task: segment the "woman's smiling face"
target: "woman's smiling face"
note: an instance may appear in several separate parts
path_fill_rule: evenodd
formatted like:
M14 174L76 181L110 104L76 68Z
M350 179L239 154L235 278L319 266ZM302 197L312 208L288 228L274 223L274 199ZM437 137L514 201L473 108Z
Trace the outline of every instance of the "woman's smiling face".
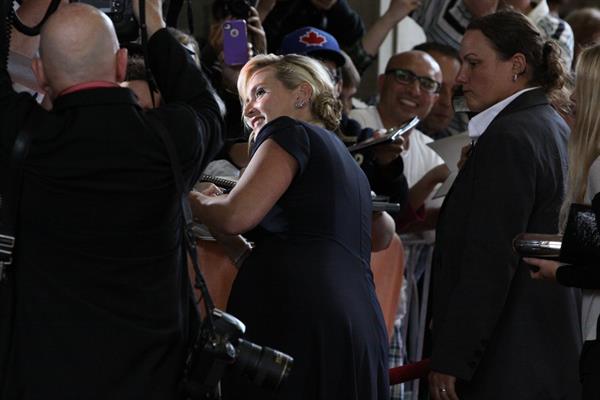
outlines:
M249 80L246 88L244 110L244 118L246 123L256 133L267 123L279 117L284 116L294 117L297 110L294 106L296 98L295 91L285 87L281 81L276 78L274 69L270 67L266 67L255 72Z

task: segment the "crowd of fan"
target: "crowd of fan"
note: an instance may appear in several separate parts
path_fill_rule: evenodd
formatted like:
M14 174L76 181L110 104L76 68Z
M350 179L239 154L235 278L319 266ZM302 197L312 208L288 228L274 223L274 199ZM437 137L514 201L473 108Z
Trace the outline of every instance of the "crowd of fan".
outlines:
M224 55L223 23L232 19L245 19L248 32L248 49L250 56L265 53L306 55L319 61L328 71L343 110L340 126L332 131L348 146L377 138L417 117L420 124L404 135L402 141L371 147L354 155L375 193L392 203L400 203L401 211L390 214L373 214L373 221L384 220L379 234L373 230L373 251L386 249L395 233L401 236L412 271L420 278L429 265L434 243L433 233L442 202L435 195L436 191L449 176L454 166L446 166L443 159L428 145L433 141L463 134L468 130L469 113L454 109L453 101L461 85L456 81L464 59L459 53L461 41L470 21L506 9L516 10L527 16L547 40L556 40L561 50L561 59L567 69L573 71L583 49L600 42L600 8L569 7L564 1L538 0L391 0L387 10L368 27L346 0L296 0L292 1L260 0L250 5L247 15L240 16L232 6L236 0L215 0L212 7L212 21L207 38L199 44L190 36L177 31L172 31L201 67L219 96L225 109L224 146L204 174L236 177L249 163L248 143L253 140L251 129L244 125L237 84L242 65L227 65ZM399 46L410 43L409 47L401 48L387 60L384 72L376 78L375 104L367 104L354 98L366 70L373 67L380 47L387 36L400 26L409 36L399 39ZM123 85L133 90L143 108L152 108L160 104L160 93L151 94L144 80L143 58L130 56L127 78ZM407 299L403 297L390 340L390 368L404 363L406 354L402 339L406 324L405 316ZM568 102L570 88L566 87L554 105L569 124L574 120ZM392 399L403 398L402 387L392 387Z

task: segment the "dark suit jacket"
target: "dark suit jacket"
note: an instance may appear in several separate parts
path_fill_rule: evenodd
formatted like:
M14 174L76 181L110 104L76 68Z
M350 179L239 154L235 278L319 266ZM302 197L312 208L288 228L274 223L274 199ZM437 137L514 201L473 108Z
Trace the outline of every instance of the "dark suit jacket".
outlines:
M39 121L25 166L15 265L16 302L11 361L5 375L7 386L3 392L0 384L0 399L36 399L45 398L78 399L171 399L175 397L187 350L191 312L185 259L182 255L180 207L165 147L154 128L155 123L138 105L132 91L120 88L101 88L78 91L58 97L51 112L44 111L26 94L15 95L5 72L0 75L0 176L6 178L7 161L16 135L28 108L33 107L31 117ZM189 187L222 143L220 112L209 84L183 48L165 29L151 36L149 43L150 61L163 97L168 104L150 112L163 121L174 142Z
M526 267L512 250L512 239L520 232L556 233L558 212L562 201L566 164L566 146L568 127L550 105L540 88L520 95L498 115L479 139L446 198L439 218L433 262L433 340L432 369L458 377L460 399L575 399L579 397L577 361L581 345L578 292L549 282L532 280Z

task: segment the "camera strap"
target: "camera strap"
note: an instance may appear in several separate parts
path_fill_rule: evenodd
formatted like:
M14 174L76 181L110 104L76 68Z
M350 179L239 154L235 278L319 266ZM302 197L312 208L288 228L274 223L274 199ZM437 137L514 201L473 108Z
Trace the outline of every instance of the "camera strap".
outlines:
M13 334L15 294L14 273L14 267L13 263L19 211L23 182L23 175L24 163L29 150L33 132L40 128L39 119L31 117L36 105L32 105L26 113L24 123L16 138L11 156L5 190L0 200L0 328L0 392L3 392L9 372L8 367L11 359Z
M154 122L154 126L165 146L170 162L171 169L174 177L177 194L179 195L183 221L183 235L184 245L192 263L195 275L195 281L193 286L201 291L202 297L206 311L206 316L209 327L212 327L212 314L215 307L202 274L199 267L198 255L196 249L194 236L192 231L193 223L192 213L188 197L188 192L185 188L181 165L175 147L173 140L163 124L155 114L146 114Z
M23 172L24 162L29 151L32 134L38 127L38 119L32 117L33 104L27 112L24 120L25 122L18 134L14 143L10 162L9 173L7 179L7 186L0 202L0 281L6 279L7 270L13 263L17 225L23 182Z

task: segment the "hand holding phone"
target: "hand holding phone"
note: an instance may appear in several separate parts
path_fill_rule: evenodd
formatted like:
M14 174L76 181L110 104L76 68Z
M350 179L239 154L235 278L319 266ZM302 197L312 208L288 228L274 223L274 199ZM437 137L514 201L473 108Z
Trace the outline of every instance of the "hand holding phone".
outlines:
M223 48L225 64L232 66L239 66L243 65L249 60L249 55L246 20L226 20L223 24Z
M355 153L361 150L374 146L384 144L392 143L401 140L403 135L409 132L420 122L419 118L415 116L413 119L398 128L394 128L388 133L378 138L374 139L369 139L364 141L348 147L349 153Z

